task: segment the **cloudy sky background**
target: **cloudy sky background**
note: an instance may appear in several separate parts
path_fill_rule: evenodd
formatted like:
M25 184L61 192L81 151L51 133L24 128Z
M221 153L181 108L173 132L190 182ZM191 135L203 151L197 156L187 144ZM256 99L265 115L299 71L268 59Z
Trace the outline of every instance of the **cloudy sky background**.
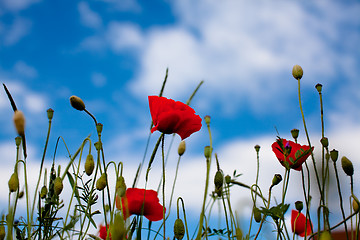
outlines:
M75 152L85 137L96 134L92 119L71 108L68 100L71 95L77 95L84 100L88 110L104 125L103 138L107 161L124 161L126 181L131 183L144 151L151 121L147 100L147 95L158 95L167 67L169 74L164 96L185 102L202 79L204 82L191 105L201 117L210 114L214 147L219 156L221 166L225 174L232 174L233 170L243 174L238 180L251 185L255 182L256 160L254 145L260 144L260 183L265 193L274 174L285 172L270 150L278 131L281 137L290 138L290 129L300 128L300 142L306 144L297 97L297 83L290 74L294 64L303 66L302 96L308 127L317 158L321 152L319 145L321 130L318 93L314 87L317 83L323 84L325 134L329 137L330 149L336 148L355 164L355 179L359 180L358 137L360 133L360 87L358 71L360 63L360 5L358 1L318 1L314 2L292 1L240 1L182 0L166 1L102 0L82 1L0 0L0 80L7 85L20 109L25 113L27 122L28 163L32 178L36 178L38 164L41 158L47 129L46 109L51 107L55 110L47 161L50 165L58 135L64 137L71 152ZM205 178L205 161L202 155L203 147L209 144L207 129L203 129L187 139L187 151L182 160L177 188L175 194L184 198L187 207L195 217L199 214ZM12 121L12 110L4 91L0 95L0 143L2 167L0 171L4 182L9 178L15 157L14 137L16 136ZM249 192L234 188L232 196L234 207L245 220L248 215ZM300 184L300 173L293 171L287 201L294 208L293 202L302 198L298 191ZM160 165L156 164L151 171L149 187L156 188L160 177ZM175 151L169 160L167 174L171 182L177 158ZM65 161L67 156L62 144L57 154L57 161ZM344 174L340 171L347 200L349 183ZM332 192L335 206L333 215L336 223L337 194ZM155 133L150 144L150 150L160 133ZM0 197L2 203L7 203L7 193ZM175 150L180 139L177 135L174 142ZM5 183L1 191L8 192Z

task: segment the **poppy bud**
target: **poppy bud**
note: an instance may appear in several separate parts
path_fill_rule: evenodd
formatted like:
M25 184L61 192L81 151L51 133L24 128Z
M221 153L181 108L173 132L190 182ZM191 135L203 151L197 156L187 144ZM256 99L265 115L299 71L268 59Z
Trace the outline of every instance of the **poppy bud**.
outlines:
M21 143L22 138L19 136L18 135L15 139L16 146L19 147Z
M88 154L86 158L85 165L85 171L88 176L90 176L92 173L94 169L95 164L94 163L94 159L92 154Z
M18 175L15 171L11 176L8 182L9 191L12 192L14 192L18 190L19 186L19 180Z
M105 211L107 214L110 210L110 207L107 203L105 206ZM97 195L96 194L96 196L97 196Z
M81 111L85 110L85 105L82 99L74 95L70 97L70 102L71 106L77 110Z
M342 157L341 162L342 167L346 175L351 176L353 175L354 171L353 165L351 161L346 157L344 157L346 156Z
M323 147L327 148L329 144L328 138L324 137L323 138L322 137L320 141Z
M15 126L16 129L18 134L21 135L23 135L25 130L25 119L24 115L21 111L17 110L14 113L13 119Z
M183 155L186 149L186 146L185 141L181 141L179 144L178 149L178 155L181 156Z
M211 117L207 115L204 117L204 119L206 124L209 125L210 123Z
M222 172L219 170L218 170L215 175L214 180L215 188L217 189L221 189L223 185L223 181L224 177Z
M185 232L185 228L182 220L178 218L178 219L175 220L174 227L174 237L179 240L181 240L184 236Z
M303 207L303 202L301 201L296 201L295 204L296 211L297 209L300 213L302 211Z
M58 196L60 195L63 189L63 185L62 178L60 177L56 177L54 181L54 193Z
M278 184L282 181L282 176L279 174L275 174L272 181L272 186L274 186Z
M103 124L99 123L98 124L97 122L96 127L98 134L101 134L103 128Z
M43 199L46 197L47 193L47 187L45 185L41 188L40 193L40 198Z
M228 175L226 175L225 178L225 182L226 184L230 184L231 182L231 177Z
M295 129L295 128L291 130L292 137L296 140L298 137L299 133L299 129Z
M24 191L20 191L22 192L19 192L19 194L18 198L21 199L24 195Z
M300 67L302 66L296 65L295 64L292 70L292 74L295 79L300 80L302 78L303 74L303 69Z
M50 121L53 117L54 110L50 108L47 110L47 116Z
M334 149L330 151L330 156L333 162L336 162L338 158L338 151Z
M4 225L0 225L0 240L6 239L5 238L6 233L5 230L5 226Z
M115 216L114 221L110 228L110 234L111 238L109 239L125 239L127 231L126 230L125 222L122 215L119 213L118 212Z
M322 90L322 84L319 83L315 85L315 87L319 93L320 94Z
M98 180L97 179L96 186L97 190L101 191L102 190L104 189L107 183L107 180L106 173L103 173Z
M330 233L328 232L330 231L323 231L325 232L321 232L319 239L320 240L333 240L333 239Z
M258 224L261 220L262 216L261 217L261 213L259 209L260 208L254 207L253 209L254 219Z
M259 152L260 148L260 146L259 145L255 145L254 147L257 153Z
M353 207L354 212L358 212L359 210L359 203L357 199L353 198L352 205L352 209Z
M209 159L211 155L211 150L210 146L205 146L204 151L204 155L206 159Z
M121 176L117 178L116 185L116 192L119 197L121 197L125 196L127 185L126 187L125 181L123 176Z

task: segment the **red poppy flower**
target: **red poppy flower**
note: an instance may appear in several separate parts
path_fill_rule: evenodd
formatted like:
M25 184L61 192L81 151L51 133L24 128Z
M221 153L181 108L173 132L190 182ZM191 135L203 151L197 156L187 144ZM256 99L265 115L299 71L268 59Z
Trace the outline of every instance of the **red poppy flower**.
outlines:
M157 221L163 219L163 206L159 202L158 196L156 191L152 190L148 190L136 188L128 188L126 191L125 196L121 198L121 206L120 203L119 197L117 197L116 202L116 207L119 209L123 208L123 213L125 219L133 214L140 215L144 215L148 220L153 221Z
M279 138L277 141L272 144L272 149L278 159L283 166L291 168L296 170L299 171L302 169L302 165L311 154L314 148L310 148L309 146L305 145L301 145L294 142Z
M154 126L151 130L151 132L158 130L163 133L168 134L177 133L182 139L182 140L190 136L191 134L200 130L202 125L201 122L201 118L197 115L193 109L184 103L163 97L153 96L148 96L150 111L152 118Z
M306 216L305 218L304 214L300 213L296 210L292 210L291 215L291 224L292 232L293 232L301 237L304 237L305 235L305 230L308 237L311 233L311 230L312 224L308 218L307 223L306 222Z
M104 225L100 225L99 234L99 236L100 238L105 240L107 236L107 229L109 228L109 224L106 228ZM111 240L111 236L110 234L109 239Z

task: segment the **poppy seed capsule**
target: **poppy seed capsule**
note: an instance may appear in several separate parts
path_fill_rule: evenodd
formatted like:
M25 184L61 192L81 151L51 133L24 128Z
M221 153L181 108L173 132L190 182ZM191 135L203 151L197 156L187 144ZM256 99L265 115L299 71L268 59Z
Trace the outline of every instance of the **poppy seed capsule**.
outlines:
M322 137L320 141L322 145L322 146L326 148L329 146L329 142L327 137L323 137L323 139Z
M98 180L97 179L96 186L97 190L101 191L102 190L104 189L107 183L107 178L105 173L103 173Z
M300 67L302 66L296 65L295 64L292 70L292 74L295 79L300 80L302 78L303 74L303 69Z
M185 228L182 220L178 218L178 219L175 220L174 227L174 237L177 239L181 240L184 236L185 232Z
M296 140L298 138L299 134L299 129L295 129L295 128L291 130L292 137Z
M57 177L56 179L55 177L54 184L54 193L58 196L60 195L63 189L63 183L61 177Z
M21 111L17 110L14 113L13 119L16 130L19 135L23 135L25 130L25 119L24 115Z
M336 162L338 158L338 151L334 149L330 151L330 156L333 162Z
M19 187L19 182L18 175L15 171L11 176L8 182L9 191L12 192L13 192L17 191Z
M223 173L219 170L218 170L215 175L214 180L215 188L217 189L221 189L223 185L223 182L224 178Z
M257 153L259 152L260 148L260 146L259 145L255 145L254 147Z
M40 198L43 199L46 197L47 193L47 187L45 185L41 188L40 193Z
M86 174L89 176L91 175L93 171L95 166L94 161L93 155L92 154L88 154L86 158L85 164L85 168L84 166Z
M185 141L181 141L179 144L178 149L178 155L181 156L183 155L186 149L186 146Z
M53 117L54 110L50 108L47 110L47 116L50 121Z
M322 90L322 84L318 83L318 85L317 83L315 87L320 95L321 92Z
M342 157L341 161L341 165L346 175L351 176L353 175L354 171L353 165L351 161L346 157L344 157L346 156Z
M204 151L204 155L206 159L209 159L211 155L211 150L210 146L205 146Z
M85 110L85 105L82 99L74 95L70 97L70 102L71 106L77 110L81 111Z
M225 182L226 184L230 184L231 182L231 177L228 175L226 175L225 178Z
M18 198L21 199L24 195L24 191L20 191L22 192L19 192L19 194Z
M303 202L301 201L296 201L295 204L296 211L297 209L300 213L302 211L303 207Z
M256 207L253 208L254 220L258 223L260 222L262 217L261 214L260 210Z

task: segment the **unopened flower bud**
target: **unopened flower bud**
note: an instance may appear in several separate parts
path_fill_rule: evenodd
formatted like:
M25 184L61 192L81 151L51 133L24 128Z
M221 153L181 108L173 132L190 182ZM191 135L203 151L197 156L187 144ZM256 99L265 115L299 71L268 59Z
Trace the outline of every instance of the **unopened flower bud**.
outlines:
M329 146L329 142L327 137L323 137L323 139L322 137L320 141L322 145L322 146L326 148Z
M292 74L295 79L300 80L302 78L303 74L303 69L300 67L302 66L296 65L295 64L292 70Z
M19 186L19 180L18 175L15 171L11 176L8 182L9 191L12 192L14 192L18 190Z
M125 222L122 215L119 213L118 212L115 216L114 221L110 228L110 231L111 239L126 239L127 232L126 229Z
M22 138L19 136L18 135L15 139L16 146L19 147L21 143Z
M88 176L90 176L91 175L93 171L95 166L94 159L92 154L88 154L86 158L85 165L85 171Z
M295 204L296 211L297 209L300 213L302 211L303 207L303 202L301 201L296 201Z
M178 155L181 156L183 155L186 149L186 145L185 141L181 141L179 144L178 149Z
M101 191L102 190L106 187L107 181L106 173L103 173L98 180L97 179L96 186L97 190Z
M319 83L315 85L315 87L320 95L321 92L322 90L322 84Z
M60 195L63 189L63 182L61 177L56 177L54 181L54 193L58 196Z
M299 129L295 129L295 128L291 130L292 137L296 140L298 137L299 133Z
M124 177L123 176L119 176L117 179L116 184L116 192L119 197L124 197L125 195L127 186L126 186Z
M51 108L50 107L47 111L47 116L50 121L53 117L54 110Z
M99 135L102 133L103 125L102 123L97 123L96 126L97 131Z
M175 220L174 227L174 237L179 240L183 239L183 238L185 234L185 228L182 220L178 218L178 219Z
M275 174L272 181L272 186L274 186L278 184L282 181L282 176L279 174Z
M46 197L47 193L47 187L45 185L41 188L40 193L40 198L43 199Z
M71 106L77 110L81 111L85 110L85 105L82 99L74 95L70 97L70 102Z
M226 184L230 184L231 182L231 177L228 175L226 175L225 178L225 182Z
M207 114L204 118L206 124L209 125L210 125L210 123L211 117L208 115Z
M255 145L254 147L257 153L259 152L260 148L260 146L259 145Z
M5 238L6 232L5 231L5 227L2 223L2 225L0 225L0 240L6 239Z
M338 158L338 151L334 149L330 151L330 156L333 162L336 162Z
M346 175L351 176L353 175L354 171L353 165L351 161L346 157L344 157L346 156L342 157L341 161L341 165Z
M209 159L211 155L211 147L209 146L205 146L204 151L204 155L206 159Z
M13 118L14 124L18 134L21 135L23 135L25 130L25 118L24 114L21 111L17 110L14 113Z
M333 238L330 233L329 231L323 231L325 232L321 232L320 235L319 240L333 240Z
M18 198L21 199L24 195L24 191L20 191L19 194Z
M221 189L223 185L224 177L222 171L218 170L215 175L214 180L215 188L217 189Z
M255 207L253 208L254 220L258 223L260 222L262 217L261 214L261 210L260 212L259 208Z
M352 203L352 207L354 211L354 212L358 212L359 210L359 203L354 197Z

